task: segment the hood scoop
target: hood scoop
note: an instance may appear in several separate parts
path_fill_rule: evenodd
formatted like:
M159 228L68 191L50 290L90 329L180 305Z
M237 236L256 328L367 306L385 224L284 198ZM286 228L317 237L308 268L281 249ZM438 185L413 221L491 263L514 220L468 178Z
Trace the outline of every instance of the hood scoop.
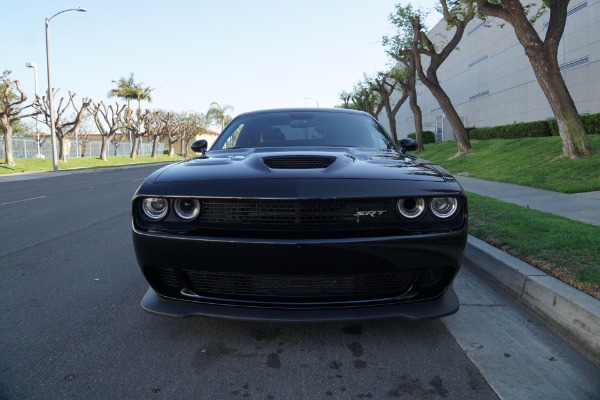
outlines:
M299 156L282 156L264 157L262 160L265 165L272 169L323 169L328 167L336 161L336 157L330 156L306 156L303 155Z

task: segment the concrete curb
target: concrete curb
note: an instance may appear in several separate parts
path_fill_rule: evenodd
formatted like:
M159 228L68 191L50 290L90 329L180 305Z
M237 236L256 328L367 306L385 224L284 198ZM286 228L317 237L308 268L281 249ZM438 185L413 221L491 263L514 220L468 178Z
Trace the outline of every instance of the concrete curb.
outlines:
M600 364L600 301L574 288L528 264L476 238L469 235L464 261L465 265L481 272L519 302L546 322L558 333L595 362Z

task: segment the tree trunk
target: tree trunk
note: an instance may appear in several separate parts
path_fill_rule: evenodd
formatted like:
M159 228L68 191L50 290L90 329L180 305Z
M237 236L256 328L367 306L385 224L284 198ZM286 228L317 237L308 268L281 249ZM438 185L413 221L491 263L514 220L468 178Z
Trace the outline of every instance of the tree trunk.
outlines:
M12 135L13 131L8 118L3 117L1 122L4 135L5 162L9 166L15 166L16 164L13 157L12 140Z
M133 135L133 140L131 153L130 154L130 158L132 159L136 159L137 151L139 143L139 138L137 135Z
M548 56L542 51L535 52L526 52L538 81L543 91L556 118L563 147L563 156L576 159L590 155L592 151L591 144L587 136L576 107L561 74L556 57Z
M66 147L66 141L64 137L58 134L56 136L58 147L58 159L63 162L67 162Z
M159 139L159 137L157 134L153 139L151 156L152 158L156 158L156 152Z
M103 161L107 161L107 153L109 145L110 139L110 137L106 136L102 136L101 150L100 155L100 159Z
M421 79L422 81L428 88L436 99L454 131L454 135L458 146L458 151L454 158L458 158L468 154L471 152L471 146L466 129L451 101L444 90L438 85L434 85L428 80Z
M413 112L415 129L417 144L418 142L418 147L415 153L420 153L425 150L424 146L424 142L422 124L422 112L417 102L417 94L415 90L411 90L409 93L409 104L412 111Z
M390 100L391 96L387 96L383 101L384 109L385 107L387 117L388 119L390 130L390 135L392 136L392 140L396 143L398 142L397 131L397 126L395 118L395 116L392 111Z

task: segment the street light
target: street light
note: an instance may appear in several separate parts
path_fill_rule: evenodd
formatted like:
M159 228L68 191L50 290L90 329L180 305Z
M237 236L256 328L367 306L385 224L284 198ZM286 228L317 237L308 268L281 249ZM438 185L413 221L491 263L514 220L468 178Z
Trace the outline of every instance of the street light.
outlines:
M33 68L34 72L35 91L36 99L38 96L38 91L37 64L33 62L28 62L30 63L26 63L26 67L31 68ZM35 117L36 134L37 154L37 158L41 158L41 149L39 133L38 124L38 119L39 118Z
M50 110L51 130L52 152L53 162L53 170L58 172L57 152L56 145L55 119L53 107L53 92L51 82L51 68L49 46L49 24L51 20L60 14L70 11L86 12L87 10L80 8L75 9L67 9L59 12L55 14L51 17L45 19L46 48L47 64L48 93L49 106Z
M303 99L307 100L311 100L316 102L317 108L319 108L319 104L318 100L314 99L315 98L306 97Z

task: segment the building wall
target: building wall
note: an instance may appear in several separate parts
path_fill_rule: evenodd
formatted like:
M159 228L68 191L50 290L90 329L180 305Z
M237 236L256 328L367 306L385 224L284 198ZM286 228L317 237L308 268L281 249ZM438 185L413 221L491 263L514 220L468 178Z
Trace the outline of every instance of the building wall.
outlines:
M467 127L484 127L552 118L553 114L533 72L522 46L518 41L511 26L496 18L489 18L484 25L480 19L469 22L458 48L448 58L437 72L441 83ZM563 68L563 76L580 114L600 112L600 22L600 0L572 0L569 7L570 13L559 49L558 62ZM418 102L422 109L424 129L436 132L446 140L453 139L452 130L437 103L426 87L418 83ZM407 101L396 115L399 139L410 133L414 131L414 120ZM443 43L451 37L452 31L448 32L444 21L440 21L428 35L434 43ZM544 37L549 17L548 12L534 24L540 37ZM387 117L383 111L379 118L384 126L388 125ZM423 56L424 68L429 57ZM400 98L400 94L395 92L394 99Z

